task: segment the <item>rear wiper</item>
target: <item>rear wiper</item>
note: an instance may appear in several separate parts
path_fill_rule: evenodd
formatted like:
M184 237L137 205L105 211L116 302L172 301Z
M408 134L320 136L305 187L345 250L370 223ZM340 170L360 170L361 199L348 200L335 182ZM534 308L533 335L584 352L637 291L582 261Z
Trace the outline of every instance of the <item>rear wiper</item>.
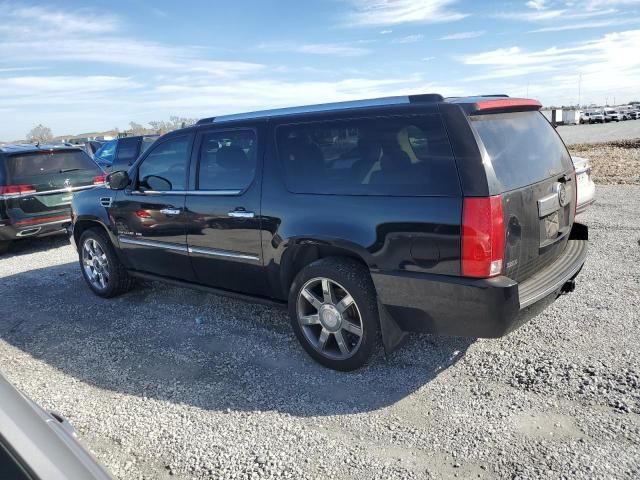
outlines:
M78 171L82 169L80 168L69 168L67 169L62 169L58 172L61 173L65 173L69 172Z

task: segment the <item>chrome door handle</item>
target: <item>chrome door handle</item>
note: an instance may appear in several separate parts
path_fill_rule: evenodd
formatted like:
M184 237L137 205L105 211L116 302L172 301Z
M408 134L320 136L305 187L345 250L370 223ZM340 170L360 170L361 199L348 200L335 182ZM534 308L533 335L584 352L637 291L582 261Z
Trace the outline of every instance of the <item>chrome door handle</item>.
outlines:
M250 212L242 210L236 210L228 212L228 216L234 218L254 218L255 216L254 212Z
M160 213L167 215L179 215L181 211L180 209L170 208L165 208L160 210Z

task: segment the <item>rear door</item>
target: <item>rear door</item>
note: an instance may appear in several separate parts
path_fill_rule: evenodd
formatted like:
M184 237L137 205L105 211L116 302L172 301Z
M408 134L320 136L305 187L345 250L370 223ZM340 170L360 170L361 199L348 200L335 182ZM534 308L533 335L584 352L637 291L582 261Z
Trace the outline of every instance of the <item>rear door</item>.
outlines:
M266 295L268 291L262 262L260 201L261 189L259 161L262 157L262 143L258 141L258 130L251 128L202 130L197 134L192 165L192 184L186 198L186 208L188 212L187 239L191 260L198 282L209 286L258 295Z
M118 192L108 213L115 221L120 246L132 268L139 271L187 281L193 281L193 273L188 256L186 241L185 218L185 193L187 169L193 135L186 134L171 137L155 145L132 171L133 180L131 188Z
M479 114L470 116L472 126L479 137L491 193L502 195L506 233L504 274L517 281L522 281L553 262L563 251L567 243L574 219L576 198L575 175L570 155L556 131L539 111Z
M51 218L58 217L61 222L68 220L71 199L74 192L93 187L95 182L104 181L99 177L104 173L85 152L79 149L55 149L9 155L5 159L6 184L18 187L21 193L7 197L7 207L9 216L17 222L38 222L44 217Z

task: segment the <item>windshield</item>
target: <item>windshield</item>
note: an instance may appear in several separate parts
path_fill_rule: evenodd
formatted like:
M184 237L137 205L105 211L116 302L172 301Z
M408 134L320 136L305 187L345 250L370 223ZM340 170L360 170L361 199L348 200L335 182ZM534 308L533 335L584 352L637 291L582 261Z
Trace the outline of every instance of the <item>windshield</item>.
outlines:
M552 126L539 112L518 112L511 113L471 116L472 125L481 139L491 162L497 179L502 185L503 192L529 185L564 172L571 167L570 157L564 144Z

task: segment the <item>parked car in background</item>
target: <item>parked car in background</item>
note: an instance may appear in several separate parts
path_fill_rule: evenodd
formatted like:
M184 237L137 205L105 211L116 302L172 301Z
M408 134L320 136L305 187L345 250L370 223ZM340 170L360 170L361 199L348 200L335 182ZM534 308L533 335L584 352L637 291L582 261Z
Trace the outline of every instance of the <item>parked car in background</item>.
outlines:
M39 145L22 144L0 147L0 252L5 252L12 241L35 236L43 236L61 232L71 223L70 212L70 204L73 193L104 184L104 173L89 156L86 152L78 148L61 145Z
M605 123L605 118L602 112L598 112L592 111L591 112L587 111L588 112L582 112L580 120L580 123Z
M394 349L407 331L481 337L502 337L541 311L562 292L570 292L587 254L587 227L574 222L576 178L570 156L558 134L541 113L537 100L499 97L444 98L435 94L357 101L201 119L195 126L166 134L144 153L130 170L109 174L108 186L74 196L72 238L78 250L80 269L90 289L100 297L114 297L130 288L132 277L157 279L264 302L288 303L291 326L303 348L322 365L339 370L359 369L375 353L380 338L387 351Z
M576 214L584 212L588 206L595 202L595 190L596 188L591 175L592 169L588 159L581 157L572 156L572 159L576 173L577 201Z
M626 118L624 114L616 110L606 108L604 111L605 120L618 122L621 121L626 120Z
M640 119L640 110L630 110L628 113L630 119L634 119L635 120Z
M42 480L53 479L76 480L107 480L111 478L106 472L78 441L76 431L60 414L47 412L17 390L0 374L0 478L4 480Z
M129 168L138 157L152 144L159 138L159 135L145 135L137 136L123 137L106 142L95 154L94 159L101 167L107 171L115 171Z

